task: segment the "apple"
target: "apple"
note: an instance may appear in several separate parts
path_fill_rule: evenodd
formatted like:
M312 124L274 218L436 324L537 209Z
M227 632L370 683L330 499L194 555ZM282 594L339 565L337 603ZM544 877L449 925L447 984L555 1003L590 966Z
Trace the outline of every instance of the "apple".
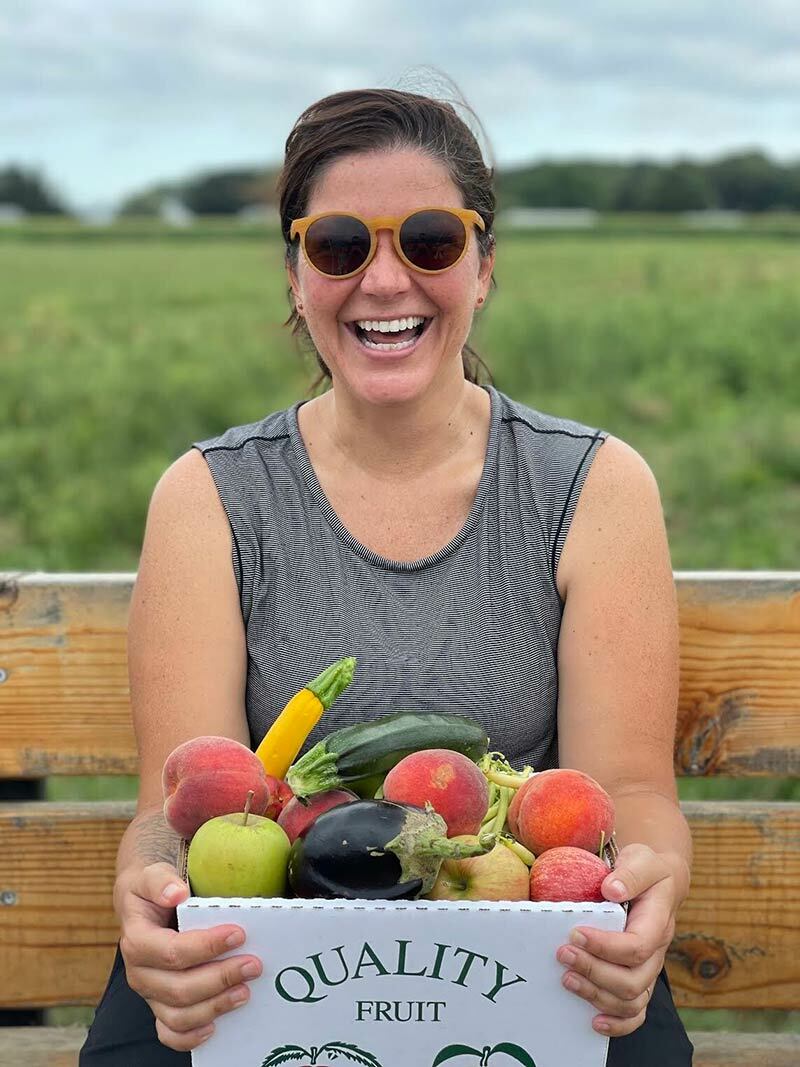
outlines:
M272 800L263 814L267 817L278 821L279 817L284 809L294 797L292 790L285 780L274 778L267 773L266 777L271 788Z
M243 811L214 817L202 824L195 833L189 846L187 868L190 886L194 895L228 897L276 897L285 895L288 862L291 845L285 832L275 821L263 816L250 814L249 808L254 794L250 791Z
M491 851L481 855L459 859L444 859L433 887L425 898L437 900L529 900L529 869L522 859L502 842L498 842ZM477 843L478 839L475 835L459 835L451 840Z
M564 846L549 849L540 855L533 864L530 871L530 899L537 901L603 902L604 898L600 887L611 869L597 856L579 847Z
M291 842L304 835L317 817L333 807L359 799L358 795L351 790L339 788L320 792L312 795L305 802L293 796L285 806L277 818L277 822L285 831Z

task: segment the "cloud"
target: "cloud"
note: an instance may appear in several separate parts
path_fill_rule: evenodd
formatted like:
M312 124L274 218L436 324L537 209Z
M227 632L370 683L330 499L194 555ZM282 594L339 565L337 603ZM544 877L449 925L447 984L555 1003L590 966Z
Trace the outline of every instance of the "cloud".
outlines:
M397 85L425 92L432 78L417 71L426 64L450 74L480 116L500 163L567 153L637 154L709 150L757 141L778 154L796 154L800 81L800 29L795 0L741 0L704 4L689 0L546 0L496 0L492 6L472 0L316 0L169 0L118 0L103 6L88 0L5 0L0 11L0 160L35 161L76 197L118 196L151 180L207 166L279 159L290 127L303 108L328 92L368 85Z

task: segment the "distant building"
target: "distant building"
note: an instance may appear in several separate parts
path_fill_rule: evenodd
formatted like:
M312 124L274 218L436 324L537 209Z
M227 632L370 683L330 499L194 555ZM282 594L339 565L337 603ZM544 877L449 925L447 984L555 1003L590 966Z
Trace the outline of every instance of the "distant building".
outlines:
M243 207L237 212L236 217L241 224L274 225L279 224L280 218L278 210L272 205L268 205L263 203L253 203Z
M165 197L161 202L158 213L161 221L170 226L183 227L191 225L194 221L195 215L182 201L175 197Z
M497 216L497 224L512 228L521 228L582 229L594 227L599 220L599 213L593 209L583 208L547 208L515 207L499 212Z
M0 203L0 224L5 225L12 225L17 224L27 217L27 212L23 208L16 204L6 203Z
M733 229L744 225L745 215L742 211L728 210L703 210L685 212L680 216L686 225L695 228L724 229Z
M111 225L114 221L116 216L115 208L111 205L103 204L93 204L85 207L76 212L76 216L81 223L86 226L95 226L99 227Z

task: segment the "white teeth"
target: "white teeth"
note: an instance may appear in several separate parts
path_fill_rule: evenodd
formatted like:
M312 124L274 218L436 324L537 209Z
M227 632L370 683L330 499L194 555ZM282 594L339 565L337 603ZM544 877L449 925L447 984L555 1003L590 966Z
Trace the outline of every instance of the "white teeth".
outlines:
M390 332L399 332L406 329L417 327L425 322L425 318L420 316L412 316L407 318L391 320L376 321L366 320L358 320L357 324L362 330L371 331L379 331L383 333Z

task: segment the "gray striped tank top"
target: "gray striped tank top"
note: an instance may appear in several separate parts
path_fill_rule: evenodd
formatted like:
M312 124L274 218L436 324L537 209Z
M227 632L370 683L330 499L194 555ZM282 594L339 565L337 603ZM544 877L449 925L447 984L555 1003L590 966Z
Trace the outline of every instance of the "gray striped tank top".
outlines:
M491 418L484 467L470 513L460 533L434 555L412 562L393 562L370 551L349 534L321 490L298 429L299 402L256 423L232 428L218 437L195 444L207 461L233 532L232 556L248 643L246 709L253 748L291 696L333 660L353 654L358 662L354 681L323 716L304 747L303 752L331 730L397 711L437 711L466 714L484 724L493 750L502 751L516 767L548 768L557 764L557 644L563 607L553 577L587 471L606 433L525 407L490 386Z

